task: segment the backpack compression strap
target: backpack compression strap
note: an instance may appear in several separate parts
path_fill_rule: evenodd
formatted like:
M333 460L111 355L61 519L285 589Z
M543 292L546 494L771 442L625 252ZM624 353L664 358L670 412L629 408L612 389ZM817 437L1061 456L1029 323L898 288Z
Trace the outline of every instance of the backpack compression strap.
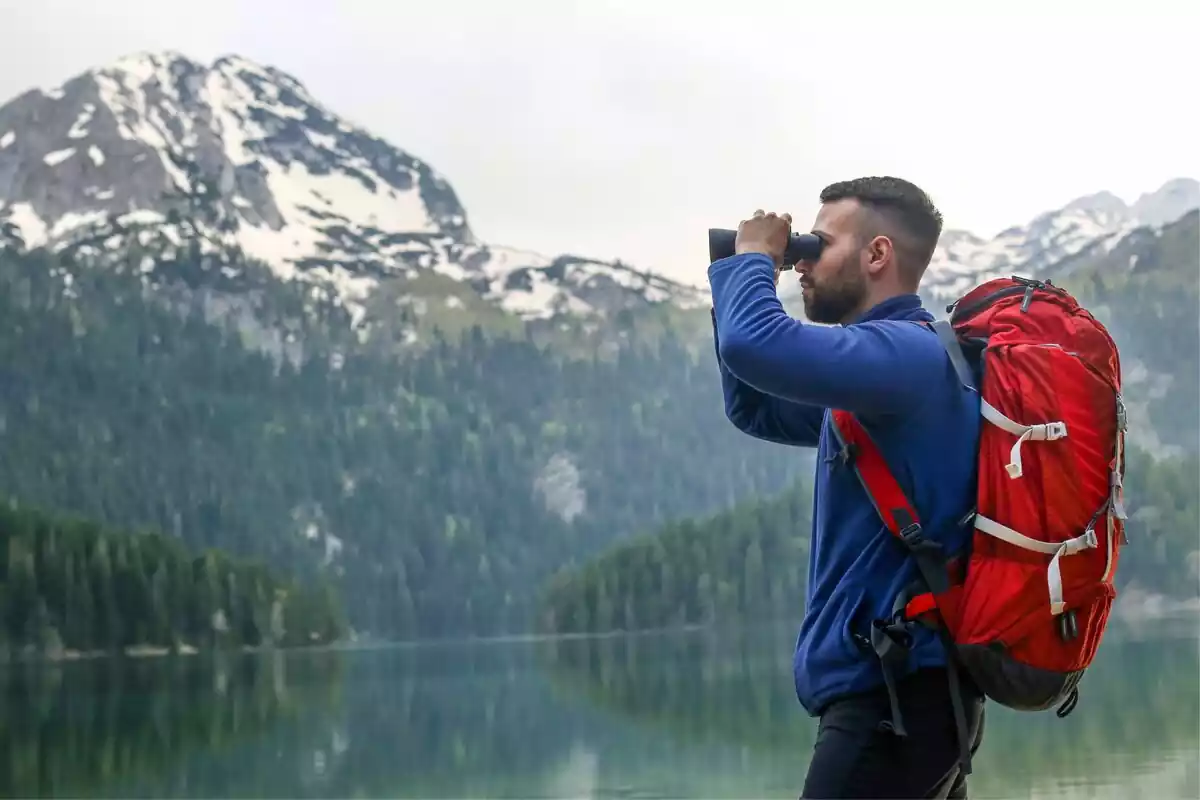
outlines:
M879 448L859 421L848 411L830 409L831 427L841 447L841 461L854 469L863 489L890 532L903 544L914 559L927 590L909 598L903 594L898 598L890 620L875 620L872 625L871 644L880 660L891 708L893 731L900 736L906 736L897 697L895 669L905 663L911 639L907 629L913 619L928 614L938 617L936 597L949 590L952 582L959 582L939 542L925 538L916 510L889 468ZM971 754L960 682L955 659L955 649L944 622L934 626L946 650L949 689L960 747L960 763L964 774L971 774Z

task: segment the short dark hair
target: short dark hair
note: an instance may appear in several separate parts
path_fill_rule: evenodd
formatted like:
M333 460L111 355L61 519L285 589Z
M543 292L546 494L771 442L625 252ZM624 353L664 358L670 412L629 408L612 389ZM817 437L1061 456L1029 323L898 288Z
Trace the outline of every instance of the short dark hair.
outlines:
M824 188L819 200L823 204L844 199L854 199L872 211L881 224L872 225L870 236L877 235L882 227L893 240L899 257L898 265L903 275L916 286L931 260L942 230L943 218L926 193L911 182L891 176L872 176L834 183Z

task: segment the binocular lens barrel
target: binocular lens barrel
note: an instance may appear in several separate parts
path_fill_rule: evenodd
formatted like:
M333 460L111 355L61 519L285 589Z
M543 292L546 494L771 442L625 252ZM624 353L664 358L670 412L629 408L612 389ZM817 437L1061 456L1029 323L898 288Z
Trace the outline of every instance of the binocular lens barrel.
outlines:
M814 261L818 259L823 248L824 240L812 233L793 233L786 249L783 260L783 269L789 269L801 261ZM710 262L735 255L736 230L718 229L709 229L708 234Z

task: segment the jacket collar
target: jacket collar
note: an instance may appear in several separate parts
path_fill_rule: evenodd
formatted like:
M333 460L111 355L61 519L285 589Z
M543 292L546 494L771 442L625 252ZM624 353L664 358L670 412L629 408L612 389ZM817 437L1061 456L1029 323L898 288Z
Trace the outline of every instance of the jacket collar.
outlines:
M927 321L933 321L933 316L929 311L923 308L921 298L916 294L902 294L887 299L877 304L861 315L850 324L854 324L881 319L919 319Z

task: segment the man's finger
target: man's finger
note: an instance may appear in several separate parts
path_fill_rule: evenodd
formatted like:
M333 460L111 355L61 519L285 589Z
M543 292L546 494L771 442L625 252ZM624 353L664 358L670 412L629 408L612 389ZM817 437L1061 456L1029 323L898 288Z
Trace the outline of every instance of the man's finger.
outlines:
M756 209L753 215L754 218L759 218L764 216L764 212L763 209Z
M781 218L785 220L790 226L792 222L792 218L790 214L785 212Z

